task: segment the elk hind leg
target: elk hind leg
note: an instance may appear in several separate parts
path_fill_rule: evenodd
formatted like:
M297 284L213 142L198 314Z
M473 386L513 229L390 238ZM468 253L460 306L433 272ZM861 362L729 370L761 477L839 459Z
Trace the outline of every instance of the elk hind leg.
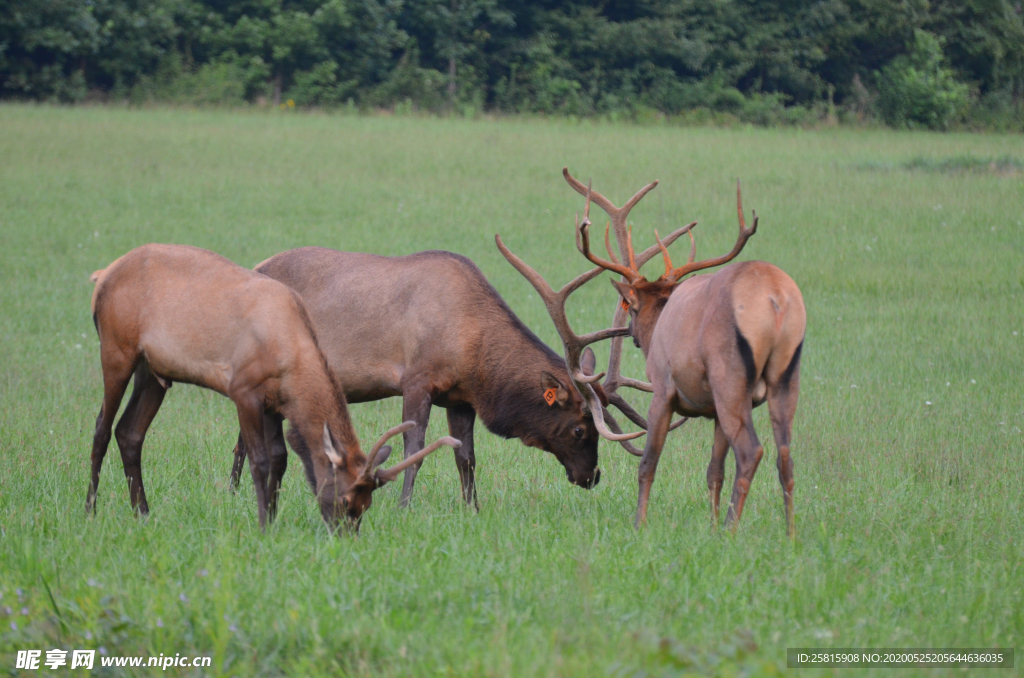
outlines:
M265 443L269 458L268 495L268 517L271 522L276 516L278 498L282 482L287 466L287 448L285 444L283 429L283 418L277 413L264 413L264 429Z
M717 406L719 421L735 454L736 462L736 477L725 523L735 530L738 525L751 484L763 454L763 449L754 429L749 397L745 396L731 408L725 411Z
M769 387L768 404L777 451L777 466L780 483L782 487L787 527L787 535L792 539L795 535L795 522L793 502L794 479L793 474L793 463L790 453L792 423L797 405L798 390L791 385Z
M236 492L240 482L241 474L244 468L246 453L241 435L240 433L237 442L233 452L233 462L231 471L229 488L232 493Z
M114 420L132 375L136 358L127 356L115 349L105 349L101 345L101 354L103 369L104 391L103 403L96 421L91 458L91 474L86 503L86 513L95 513L97 492L101 468L108 449Z
M416 426L403 434L404 448L404 458L408 458L423 448L432 402L431 395L425 390L417 388L409 388L403 392L403 421L414 421ZM404 471L403 487L400 499L400 506L407 507L410 501L417 473L420 465L416 464Z
M116 428L115 435L121 455L125 475L129 488L129 492L133 509L141 515L147 515L149 511L141 471L141 452L147 431L159 409L166 393L166 388L161 385L144 360L136 367L132 395Z
M707 480L712 509L712 527L716 529L719 523L721 490L724 482L724 469L725 461L729 448L729 441L720 422L716 417L715 422L713 448L710 462L707 471Z
M461 481L463 500L479 511L475 481L475 459L473 435L476 414L474 409L468 405L447 408L447 417L450 435L461 442L461 446L455 449L454 454Z

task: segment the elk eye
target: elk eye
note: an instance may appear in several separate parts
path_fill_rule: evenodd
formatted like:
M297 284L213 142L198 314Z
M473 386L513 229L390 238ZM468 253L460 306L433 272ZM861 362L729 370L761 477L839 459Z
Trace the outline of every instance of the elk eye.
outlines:
M581 439L584 437L584 429L580 426L576 426L573 431L574 438Z

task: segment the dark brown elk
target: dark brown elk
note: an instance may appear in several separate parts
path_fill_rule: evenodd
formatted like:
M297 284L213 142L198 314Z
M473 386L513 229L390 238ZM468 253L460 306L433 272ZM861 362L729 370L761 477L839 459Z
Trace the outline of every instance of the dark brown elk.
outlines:
M210 251L186 246L149 244L135 249L93 275L92 311L100 342L104 395L94 434L91 480L85 507L94 513L101 466L109 444L112 423L129 382L134 375L134 390L115 431L133 506L141 515L149 512L141 471L141 449L148 429L173 381L206 387L230 398L235 404L255 487L261 528L273 519L288 456L281 421L289 420L288 440L301 458L324 520L333 530L342 524L357 528L362 514L372 503L372 492L443 444L458 446L458 441L446 437L387 471L378 467L390 452L385 440L413 426L409 421L390 430L364 456L351 422L343 394L327 368L301 298L286 286L242 267Z
M767 401L777 449L777 467L783 492L788 534L794 534L793 497L793 464L790 453L791 429L799 392L799 365L806 325L805 307L798 286L779 268L761 261L733 263L712 274L683 279L688 274L724 264L736 257L757 228L756 212L752 226L746 229L738 184L739 237L729 254L698 262L692 232L690 258L684 266L673 267L666 245L655 234L667 268L660 278L649 282L640 272L624 220L613 219L622 261L608 248L610 261L591 253L588 212L591 199L614 217L617 209L607 199L576 180L564 169L565 178L575 190L588 197L583 219L577 230L578 247L588 260L623 277L623 282L612 281L629 312L631 335L646 357L646 373L654 391L647 419L648 436L639 469L639 492L636 525L645 523L650 492L672 413L715 420L714 444L707 476L713 519L717 525L726 454L731 446L736 457L736 476L726 522L735 527L740 518L751 482L764 452L752 422L752 409Z
M446 408L449 432L463 443L454 453L465 502L476 505L474 426L477 415L491 432L552 453L563 466L570 482L588 489L599 483L597 426L582 397L575 391L564 361L521 322L470 259L449 252L428 251L395 258L309 247L283 252L256 266L256 271L288 285L303 298L328 363L351 404L402 395L403 418L417 424L405 433L405 455L413 455L422 447L432 405ZM400 502L405 505L411 497L417 465L407 470ZM245 461L244 446L238 447L232 474L235 483ZM592 351L579 367L585 374L594 371Z

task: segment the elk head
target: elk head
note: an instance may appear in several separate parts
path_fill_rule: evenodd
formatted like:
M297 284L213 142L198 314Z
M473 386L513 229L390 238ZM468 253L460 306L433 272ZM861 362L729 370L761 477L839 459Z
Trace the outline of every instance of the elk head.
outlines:
M399 463L387 469L380 468L392 452L391 445L384 445L390 438L414 427L416 422L407 421L386 431L365 456L358 452L347 454L343 447L337 444L326 422L323 428L322 444L325 455L330 462L330 468L323 480L317 482L316 493L323 517L328 526L335 530L341 526L357 532L362 515L372 505L372 495L374 491L397 478L406 468L419 463L427 456L445 444L456 449L461 446L461 442L451 437L445 436Z
M731 251L725 255L709 260L695 261L696 246L692 231L698 222L693 222L673 233L673 240L684 232L690 236L691 246L688 260L683 266L674 267L666 246L672 241L662 241L655 229L655 239L664 259L666 269L664 274L654 281L650 281L638 271L645 261L639 261L633 250L631 230L626 224L626 214L657 182L650 184L639 192L623 208L617 208L606 198L573 178L566 167L563 172L568 183L576 190L587 197L583 220L576 225L577 248L590 261L602 269L621 274L623 281L612 281L622 300L623 308L628 311L630 318L629 333L646 356L657 320L675 287L686 276L697 271L725 264L737 256L757 229L758 219L755 211L752 227L746 229L741 200L740 185L737 181L737 207L739 219L739 235ZM609 214L623 260L619 260L611 249L606 227L605 243L610 260L603 259L590 252L589 207L592 199Z
M587 402L576 387L568 370L563 369L542 370L539 387L535 393L527 396L536 399L525 416L529 416L532 424L521 439L526 444L552 453L564 467L568 481L585 489L593 489L600 481L601 473L598 467L598 445L600 436ZM589 347L583 350L580 359L580 371L584 377L592 377L596 367L596 359ZM601 403L608 404L600 384L592 384Z

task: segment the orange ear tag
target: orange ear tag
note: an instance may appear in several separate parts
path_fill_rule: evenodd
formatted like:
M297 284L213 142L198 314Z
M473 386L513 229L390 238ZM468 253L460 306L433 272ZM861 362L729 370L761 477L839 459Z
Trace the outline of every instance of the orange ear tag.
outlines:
M549 388L544 391L543 397L546 402L549 406L553 406L556 400L556 390L553 388Z
M629 303L624 299L621 300L621 305L624 311L629 311L630 307Z

